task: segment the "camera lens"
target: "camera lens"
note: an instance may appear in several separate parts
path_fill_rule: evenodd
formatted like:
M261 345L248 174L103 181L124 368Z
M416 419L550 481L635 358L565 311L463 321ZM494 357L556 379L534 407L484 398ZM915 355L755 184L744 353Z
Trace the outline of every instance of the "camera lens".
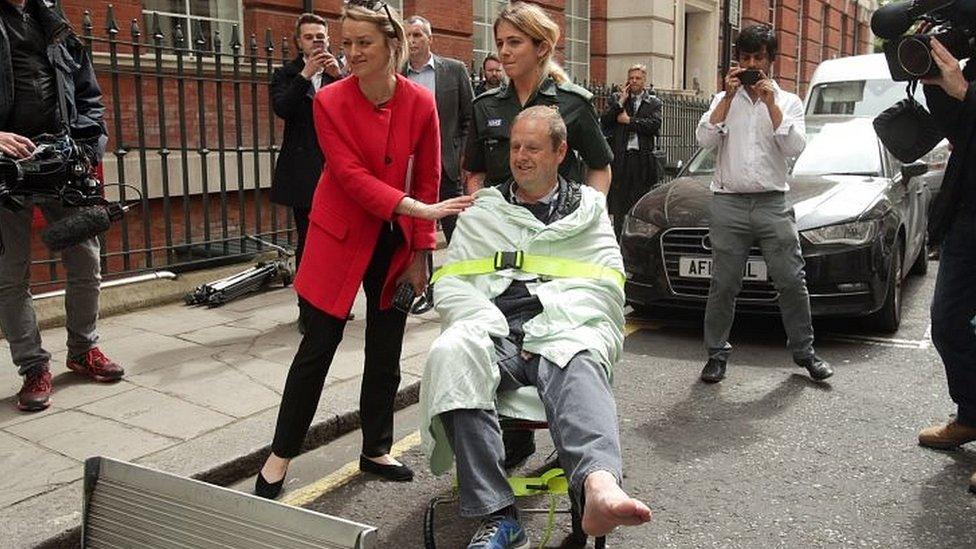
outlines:
M916 37L907 37L898 45L898 60L904 70L909 74L916 77L921 77L927 74L931 70L933 61L931 55L929 45L927 41Z

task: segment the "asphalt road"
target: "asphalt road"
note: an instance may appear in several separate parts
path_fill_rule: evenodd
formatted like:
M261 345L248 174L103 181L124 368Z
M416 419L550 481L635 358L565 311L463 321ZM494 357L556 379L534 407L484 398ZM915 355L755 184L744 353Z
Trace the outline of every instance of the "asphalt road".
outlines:
M904 292L904 327L894 336L871 335L860 330L857 321L816 322L819 354L835 365L836 375L824 384L814 383L790 361L778 319L739 319L731 338L736 346L725 382L710 387L696 381L703 360L700 321L694 318L632 321L643 328L628 336L623 359L616 369L615 385L625 463L625 488L651 506L655 516L646 526L619 530L607 540L614 547L876 547L949 548L976 547L976 497L967 492L967 477L976 470L976 448L950 452L931 451L916 446L917 430L951 414L941 363L927 336L928 310L936 264L926 277L910 279ZM407 485L381 482L358 476L312 503L309 508L378 526L382 548L423 548L422 523L428 498L451 493L452 478L432 478L420 453L413 448L402 457L419 472L416 481ZM458 518L449 506L436 519L438 548L462 548L477 525ZM525 522L537 547L547 521L534 515ZM556 517L556 531L549 545L556 548L569 530L568 517ZM522 472L541 468L552 445L543 433L544 447ZM546 505L546 501L534 497L529 505Z

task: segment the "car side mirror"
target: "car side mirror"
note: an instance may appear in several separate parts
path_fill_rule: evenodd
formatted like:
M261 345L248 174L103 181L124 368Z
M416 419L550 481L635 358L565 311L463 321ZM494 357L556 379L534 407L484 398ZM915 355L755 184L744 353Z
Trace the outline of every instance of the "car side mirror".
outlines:
M909 179L923 175L928 172L928 163L917 161L912 163L901 166L901 172L904 181L908 181Z
M679 160L673 165L666 165L664 172L671 177L674 177L680 172L684 165L683 161Z

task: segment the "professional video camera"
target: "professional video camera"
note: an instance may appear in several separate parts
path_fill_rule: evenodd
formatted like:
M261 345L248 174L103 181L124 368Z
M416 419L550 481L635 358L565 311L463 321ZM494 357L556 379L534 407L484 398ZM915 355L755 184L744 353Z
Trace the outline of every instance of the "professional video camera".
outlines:
M976 0L911 0L891 3L879 8L872 16L871 27L874 34L885 40L883 48L894 81L908 81L937 76L940 70L932 57L930 40L936 37L958 60L966 59L976 53ZM905 33L918 21L915 34L905 36Z
M36 147L30 157L17 160L0 154L0 206L11 211L18 211L24 208L24 198L49 200L77 210L70 215L49 225L40 237L51 250L58 251L80 243L107 230L111 221L119 220L128 208L120 203L109 202L102 195L103 185L94 177L91 162L71 137L67 135L46 135L34 139Z

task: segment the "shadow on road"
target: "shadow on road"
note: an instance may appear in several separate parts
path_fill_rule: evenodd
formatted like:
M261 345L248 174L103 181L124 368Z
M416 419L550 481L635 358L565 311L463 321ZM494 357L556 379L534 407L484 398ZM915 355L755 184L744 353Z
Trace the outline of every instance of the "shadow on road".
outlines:
M964 508L976 509L976 496L967 492L968 479L976 470L976 452L965 450L951 451L936 451L951 458L939 472L921 481L919 489L919 508L921 512L916 514L912 525L913 547L920 548L972 547L974 526L976 528L976 519L971 513L959 512Z
M737 449L752 445L764 436L756 424L760 421L781 414L793 406L803 392L808 390L827 391L831 390L830 384L814 382L805 376L794 374L784 380L774 389L756 400L743 402L730 400L726 398L721 384L709 385L699 382L692 385L686 398L672 406L661 420L646 423L639 431L651 441L654 454L673 463L677 463L718 453L735 453Z

